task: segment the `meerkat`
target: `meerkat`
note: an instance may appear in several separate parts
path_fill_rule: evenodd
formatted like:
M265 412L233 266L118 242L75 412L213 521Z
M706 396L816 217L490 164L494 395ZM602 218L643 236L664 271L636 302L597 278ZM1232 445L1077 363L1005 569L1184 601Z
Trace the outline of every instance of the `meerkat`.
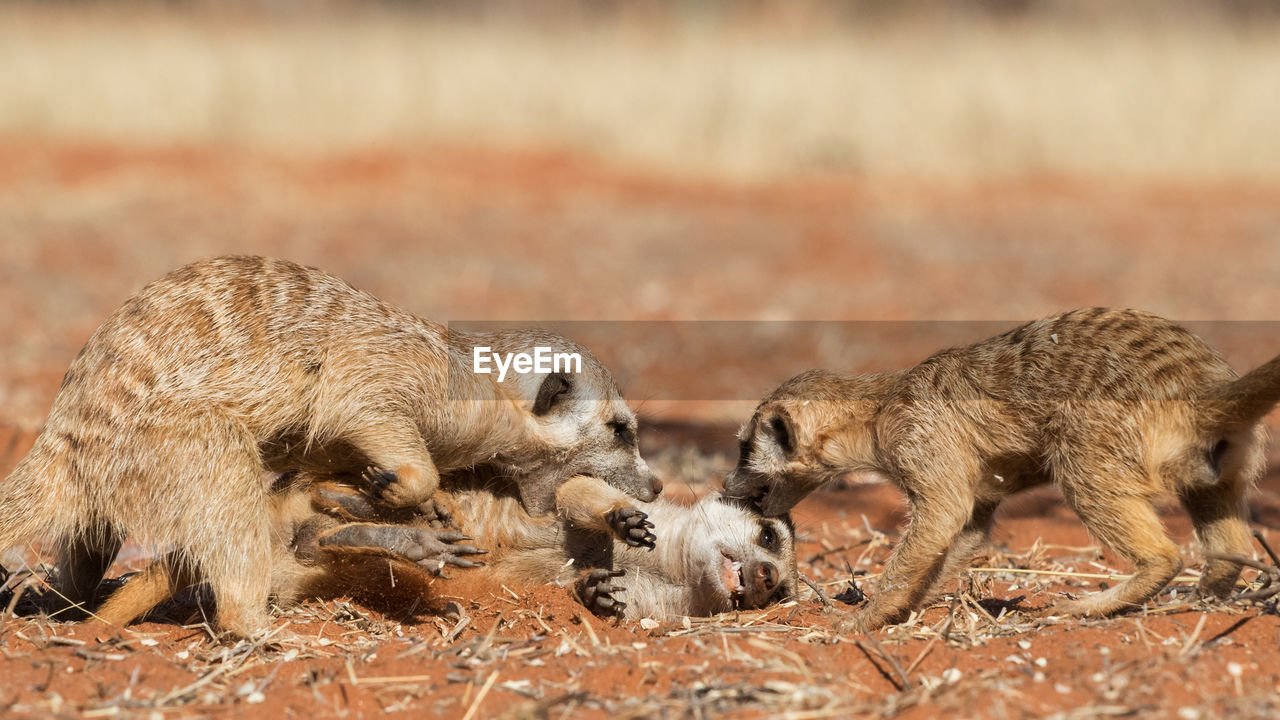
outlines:
M333 587L360 590L362 582L383 585L389 576L412 579L417 565L434 569L442 562L440 543L472 540L491 549L483 572L501 583L530 585L555 584L565 587L594 614L604 617L667 619L762 607L795 596L798 581L793 527L788 516L766 518L748 504L711 493L690 506L659 500L638 505L664 529L650 552L620 539L601 544L594 526L598 513L583 515L584 526L573 515L533 516L521 505L514 488L495 486L491 480L453 483L443 493L460 534L439 534L429 529L426 515L407 516L371 502L348 482L319 481L300 473L273 495L273 600L280 606L333 592ZM105 603L123 623L140 616L193 579L175 574L175 565L156 562L116 592ZM594 478L578 476L562 484L557 492L562 507L609 506L633 501ZM448 551L476 552L471 546L452 545ZM358 562L371 557L383 559L383 564Z
M1040 483L1054 483L1094 537L1134 564L1133 576L1112 588L1053 606L1055 614L1108 615L1147 602L1182 570L1179 548L1167 537L1152 501L1158 494L1174 493L1191 517L1198 540L1211 555L1200 581L1201 592L1217 597L1231 592L1242 566L1220 556L1249 553L1246 498L1264 467L1265 428L1260 421L1280 398L1280 357L1240 377L1218 353L1184 327L1146 312L1093 308L1035 321L973 345L941 351L907 370L858 377L817 370L798 375L764 398L740 434L740 461L725 481L727 494L758 501L765 515L787 511L819 485L850 472L876 473L898 485L911 505L911 521L883 570L876 593L854 621L864 631L902 621L967 564L989 536L996 507L1009 494Z
M530 517L509 497L473 490L455 494L454 502L459 511L461 528L493 549L488 563L496 579L524 585L554 583L572 587L578 599L596 615L635 618L667 619L684 616L704 616L736 609L756 609L795 596L798 580L794 542L794 528L788 515L766 519L746 503L736 502L718 494L708 494L690 506L662 500L637 504L662 530L652 551L645 551L618 540L603 548L582 534L573 519L562 515L557 523ZM572 501L562 496L608 494L610 488L575 477L559 489L565 507L588 505L580 497ZM625 576L625 587L619 586L619 576Z
M463 334L403 311L324 272L281 260L253 257L222 257L189 264L148 285L106 319L71 363L35 445L0 487L0 549L41 533L53 536L60 547L59 590L72 603L89 603L126 534L145 543L173 543L185 572L207 580L217 601L219 628L246 637L266 627L270 583L271 515L265 473L285 467L341 471L344 463L381 468L364 488L388 508L412 508L433 497L441 473L481 465L514 478L525 507L535 514L552 510L557 486L574 474L589 473L641 500L652 500L662 487L638 453L635 420L607 369L587 349L559 336L534 330ZM580 356L579 372L527 372L504 378L474 372L473 354L478 347L519 354L543 346Z

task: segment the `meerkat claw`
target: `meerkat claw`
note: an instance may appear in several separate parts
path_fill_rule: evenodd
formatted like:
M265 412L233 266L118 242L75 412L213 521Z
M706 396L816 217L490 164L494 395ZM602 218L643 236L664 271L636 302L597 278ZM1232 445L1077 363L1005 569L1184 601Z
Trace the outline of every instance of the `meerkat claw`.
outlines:
M361 476L366 485L366 490L373 498L381 500L391 486L399 482L399 478L394 472L371 465L364 470Z
M447 566L452 566L467 569L485 567L485 562L473 561L447 553L418 561L417 564L441 579L450 579L450 576L445 575L444 571Z
M324 546L382 548L440 575L446 565L467 568L483 565L461 556L484 554L488 551L470 545L458 544L472 539L460 533L439 531L427 528L413 528L400 526L354 523L339 528L320 537L317 545Z
M626 603L613 597L614 593L624 592L627 588L616 584L611 581L626 574L624 569L610 570L601 568L590 571L578 581L578 593L583 604L597 616L622 618L626 607Z
M656 536L651 530L655 527L646 514L635 508L630 507L611 511L606 517L609 526L619 538L628 545L634 547L645 547L652 550L656 547Z

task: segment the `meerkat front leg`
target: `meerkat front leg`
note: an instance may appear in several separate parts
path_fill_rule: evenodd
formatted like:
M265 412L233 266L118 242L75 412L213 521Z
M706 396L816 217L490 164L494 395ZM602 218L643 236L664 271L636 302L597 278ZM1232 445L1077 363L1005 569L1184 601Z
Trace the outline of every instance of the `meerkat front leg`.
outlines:
M598 617L624 617L627 604L616 598L613 594L624 592L626 588L613 582L626 574L624 569L611 570L606 568L598 568L584 572L575 583L575 593L582 604Z
M940 595L949 581L965 572L976 554L988 542L993 525L995 512L999 501L984 501L976 504L969 519L960 532L953 540L947 552L941 569L937 574L932 585L922 598L922 602L928 602Z
M654 527L645 513L635 508L630 497L597 478L585 476L575 476L559 487L556 492L556 510L562 519L581 528L612 534L629 546L655 549L656 537L652 531Z
M924 601L939 580L940 573L947 565L947 558L953 541L961 534L972 512L972 499L953 501L926 500L913 497L911 521L890 558L868 603L854 620L854 627L861 632L869 632L885 625L901 622Z
M356 432L348 434L346 438L358 451L365 455L377 470L365 476L369 493L380 503L393 508L407 508L419 505L429 500L439 487L439 473L415 424L403 417L368 421Z

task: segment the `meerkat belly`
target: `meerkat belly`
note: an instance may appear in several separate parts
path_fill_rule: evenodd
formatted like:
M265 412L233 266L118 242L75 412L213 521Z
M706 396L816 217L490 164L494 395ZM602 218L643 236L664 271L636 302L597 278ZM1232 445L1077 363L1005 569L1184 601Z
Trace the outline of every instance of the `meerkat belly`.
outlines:
M455 492L451 498L455 515L453 519L460 531L475 539L491 552L490 560L496 563L524 552L549 549L559 553L562 563L565 558L565 531L556 518L533 518L525 511L516 497L497 495L481 490Z

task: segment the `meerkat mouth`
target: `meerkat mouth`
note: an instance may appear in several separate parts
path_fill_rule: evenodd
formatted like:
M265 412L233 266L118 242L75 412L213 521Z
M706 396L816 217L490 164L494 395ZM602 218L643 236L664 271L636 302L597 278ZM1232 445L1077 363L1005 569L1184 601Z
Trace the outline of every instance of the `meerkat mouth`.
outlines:
M745 598L745 584L742 572L743 565L735 556L726 550L720 549L721 558L719 577L722 585L732 603L735 608L740 607Z

